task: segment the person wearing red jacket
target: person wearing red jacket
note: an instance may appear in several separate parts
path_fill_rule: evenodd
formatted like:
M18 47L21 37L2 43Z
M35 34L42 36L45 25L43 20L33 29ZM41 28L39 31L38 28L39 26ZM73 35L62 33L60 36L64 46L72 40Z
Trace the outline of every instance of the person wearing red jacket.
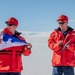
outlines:
M31 54L31 50L32 46L31 43L27 43L26 45L19 46L15 46L3 49L4 50L0 50L0 75L21 75L21 71L23 70L22 61L22 54L26 56L29 56ZM17 26L18 28L18 20L16 18L12 17L11 17L5 22L7 26L2 32L2 33L7 34L13 37L13 36L25 42L27 41L21 36L20 35L21 33L17 31L16 30ZM0 37L0 45L2 43L2 39Z
M58 18L57 23L58 21L59 27L52 32L51 33L48 40L48 47L51 48L49 49L53 51L52 63L53 69L52 75L62 75L64 72L64 75L74 75L74 71L75 61L75 33L74 29L69 26L68 25L68 17L65 15L60 15Z

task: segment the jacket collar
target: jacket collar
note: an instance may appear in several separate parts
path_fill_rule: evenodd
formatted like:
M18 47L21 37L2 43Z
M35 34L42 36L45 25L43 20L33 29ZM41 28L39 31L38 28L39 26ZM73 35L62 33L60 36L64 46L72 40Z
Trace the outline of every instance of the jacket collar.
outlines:
M10 29L6 28L2 31L5 33L10 35L14 35L8 30ZM15 31L15 34L13 34L19 36L21 33L17 31Z
M68 27L67 31L71 31L74 30L74 29L68 26ZM56 28L58 29L54 29L60 31L61 31L60 27Z

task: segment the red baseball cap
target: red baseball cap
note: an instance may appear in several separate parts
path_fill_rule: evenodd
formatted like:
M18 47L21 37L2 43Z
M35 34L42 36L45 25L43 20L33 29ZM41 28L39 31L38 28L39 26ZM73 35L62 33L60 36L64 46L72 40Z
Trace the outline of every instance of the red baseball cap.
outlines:
M18 26L18 20L16 18L12 17L11 17L4 23L8 24L12 24Z
M65 15L61 15L59 16L57 21L64 21L68 22L68 17Z

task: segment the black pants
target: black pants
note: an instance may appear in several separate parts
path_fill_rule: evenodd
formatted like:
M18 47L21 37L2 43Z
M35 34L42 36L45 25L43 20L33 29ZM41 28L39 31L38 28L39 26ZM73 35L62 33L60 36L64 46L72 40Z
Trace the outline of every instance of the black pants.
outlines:
M21 75L21 73L15 73L11 72L7 72L5 73L0 73L0 75Z

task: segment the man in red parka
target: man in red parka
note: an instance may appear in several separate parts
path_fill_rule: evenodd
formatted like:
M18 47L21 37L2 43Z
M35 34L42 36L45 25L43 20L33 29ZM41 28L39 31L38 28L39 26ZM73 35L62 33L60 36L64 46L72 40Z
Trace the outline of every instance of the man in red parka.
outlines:
M53 55L52 60L53 71L52 75L62 75L64 72L64 75L74 75L74 68L73 68L75 65L75 33L74 29L69 26L68 25L68 17L65 15L60 15L58 18L57 23L58 21L59 27L52 32L51 33L48 40L48 47L53 51Z
M0 75L21 75L21 71L23 70L22 61L22 54L26 56L29 56L31 54L31 50L32 46L30 43L25 44L27 45L18 46L14 46L7 48L6 48L2 50L0 50ZM5 22L7 26L2 32L3 34L7 34L13 37L15 37L25 42L27 41L21 36L20 35L21 33L17 31L16 30L17 26L18 28L18 20L16 18L12 17L11 17ZM0 44L1 44L3 39L0 38Z

